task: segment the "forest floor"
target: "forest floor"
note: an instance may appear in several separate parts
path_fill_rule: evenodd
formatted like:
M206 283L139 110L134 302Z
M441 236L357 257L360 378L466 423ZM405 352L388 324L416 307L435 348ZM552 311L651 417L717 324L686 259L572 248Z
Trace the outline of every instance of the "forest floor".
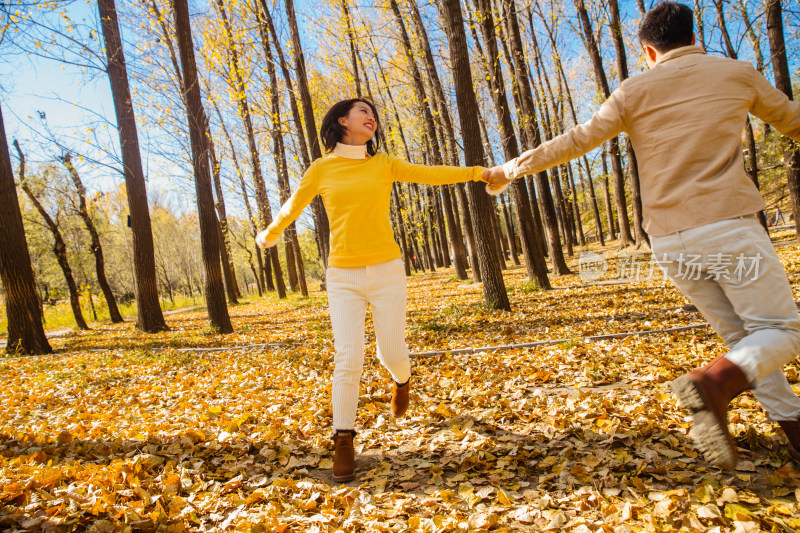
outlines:
M693 449L687 435L689 419L669 393L668 382L725 350L719 338L703 326L704 320L657 271L650 273L647 255L631 257L593 247L604 254L610 268L591 284L577 274L552 278L554 291L535 290L519 267L504 272L513 311L496 313L483 307L481 285L457 280L450 270L409 277L408 342L413 358L412 404L404 419L389 415L390 377L377 363L371 326L358 415L356 480L345 485L332 482L330 392L332 341L324 293L314 292L310 298L269 296L230 308L235 334L218 335L209 327L204 311L167 315L170 332L147 336L131 324L95 324L92 330L53 337L53 356L0 358L0 530L186 531L473 531L800 531L800 471L789 462L785 441L748 392L734 401L730 417L741 459L736 471L723 471L707 463ZM773 234L795 292L800 301L800 250L789 231ZM798 361L784 369L798 392ZM598 336L671 329L678 331L612 338ZM511 348L509 344L554 341L530 348ZM578 273L577 255L569 264Z

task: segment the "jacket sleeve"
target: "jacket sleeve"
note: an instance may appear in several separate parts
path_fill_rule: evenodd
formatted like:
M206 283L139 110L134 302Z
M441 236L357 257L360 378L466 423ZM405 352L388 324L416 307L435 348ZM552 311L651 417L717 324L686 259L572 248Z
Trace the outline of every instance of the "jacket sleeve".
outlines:
M268 241L276 241L280 235L301 213L304 209L318 193L318 181L315 170L315 165L312 164L306 172L300 182L297 189L287 201L282 206L277 216L267 229L268 233L266 239Z
M621 89L616 89L589 121L572 128L568 131L504 164L504 170L508 178L514 178L523 175L536 173L566 162L587 153L609 139L624 131L623 112L623 95Z
M477 166L473 167L431 166L410 163L402 159L390 157L389 162L393 180L433 185L440 185L471 181L483 181L482 177L485 167Z
M781 133L795 140L800 140L800 102L792 101L781 91L769 83L760 72L751 66L754 92L754 100L749 112L778 129Z

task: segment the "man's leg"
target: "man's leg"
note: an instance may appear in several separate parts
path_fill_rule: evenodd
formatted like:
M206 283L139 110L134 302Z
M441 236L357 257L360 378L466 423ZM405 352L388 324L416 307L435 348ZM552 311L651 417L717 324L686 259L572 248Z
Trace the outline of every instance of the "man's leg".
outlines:
M712 279L694 280L690 279L672 279L675 285L698 309L714 330L722 339L729 350L734 348L740 340L747 336L744 322L736 313L732 304L721 286ZM772 420L776 422L797 421L800 416L800 398L793 391L782 370L778 370L753 384L752 392ZM677 265L673 264L672 271L667 264L668 273L677 278ZM795 445L800 446L799 440Z
M725 357L675 380L673 387L683 406L693 412L692 437L708 459L722 466L733 467L736 462L735 444L727 429L727 406L729 401L760 378L766 378L794 357L800 345L800 322L785 275L769 239L755 219L746 218L724 221L653 239L653 251L662 266L682 292L687 295L731 343L736 345ZM737 332L739 325L730 316L730 307L742 323L746 335ZM752 268L757 257L759 273L747 271L739 266ZM758 396L767 397L768 408L776 411L768 394L763 396L763 387ZM720 272L727 259L733 271ZM779 376L770 376L768 381Z

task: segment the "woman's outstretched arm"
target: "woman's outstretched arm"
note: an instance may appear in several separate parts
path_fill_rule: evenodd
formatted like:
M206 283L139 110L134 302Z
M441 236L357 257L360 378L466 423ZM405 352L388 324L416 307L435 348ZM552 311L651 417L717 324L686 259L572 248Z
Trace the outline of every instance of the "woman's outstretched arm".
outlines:
M306 172L297 189L287 201L282 206L277 216L266 230L261 231L256 237L256 243L263 248L268 248L275 245L280 235L301 213L304 209L318 193L318 180L314 171L314 164Z
M431 166L411 163L399 158L389 157L389 162L394 180L433 185L442 185L470 181L486 181L483 176L485 168L480 166L470 167L438 166Z

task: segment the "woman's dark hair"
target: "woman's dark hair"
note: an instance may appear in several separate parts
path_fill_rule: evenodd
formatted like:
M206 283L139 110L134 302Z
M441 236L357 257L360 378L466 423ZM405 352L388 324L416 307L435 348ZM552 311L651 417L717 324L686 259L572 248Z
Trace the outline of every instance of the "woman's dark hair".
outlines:
M362 102L366 104L371 108L376 124L375 133L372 139L367 142L367 153L372 156L376 154L380 147L379 133L380 129L380 123L375 105L369 100L362 98L354 98L338 102L329 109L323 118L320 129L320 135L326 152L331 152L335 148L336 144L342 140L345 130L339 122L339 118L347 116L354 105L358 102Z
M680 47L691 45L692 40L694 23L692 10L686 5L670 1L665 1L658 4L647 12L643 17L638 30L639 40L644 44L652 46L661 54Z

